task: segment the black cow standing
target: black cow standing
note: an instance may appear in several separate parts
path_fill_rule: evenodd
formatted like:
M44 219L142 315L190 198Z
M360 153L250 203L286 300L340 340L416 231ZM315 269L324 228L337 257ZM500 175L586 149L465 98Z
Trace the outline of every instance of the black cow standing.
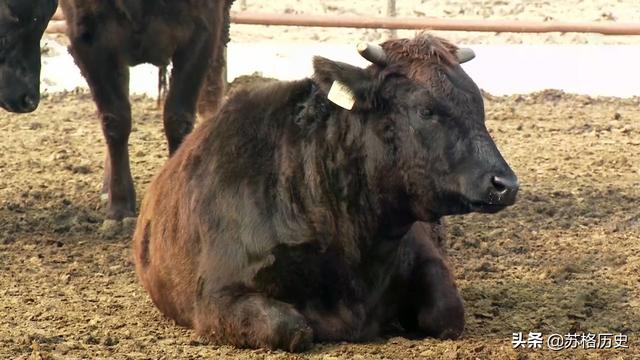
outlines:
M105 173L102 193L108 194L107 219L119 220L135 216L136 206L135 191L129 163L128 141L132 126L131 107L129 100L129 66L145 63L163 66L173 62L168 94L164 106L164 127L170 155L178 148L184 136L192 130L197 110L205 114L215 112L222 95L223 89L224 47L228 41L229 21L229 11L233 0L125 0L113 1L91 0L61 0L61 6L66 18L70 43L70 52L87 81L98 109L108 149L105 164ZM198 103L201 90L205 101Z
M519 183L486 130L482 94L458 63L470 59L470 53L432 36L424 35L411 39L392 40L378 46L361 47L361 53L375 64L365 69L316 57L314 78L291 82L271 82L232 95L219 112L190 135L153 181L144 200L134 236L134 258L139 278L159 310L182 325L191 327L213 341L247 347L265 347L299 351L309 348L313 341L360 341L379 335L391 322L432 337L454 338L460 335L464 321L462 305L452 277L434 243L433 229L442 216L475 212L495 213L515 203Z
M40 75L41 63L40 40L50 19L53 15L57 7L57 0L0 0L0 107L12 112L21 113L34 111L38 106L40 99Z

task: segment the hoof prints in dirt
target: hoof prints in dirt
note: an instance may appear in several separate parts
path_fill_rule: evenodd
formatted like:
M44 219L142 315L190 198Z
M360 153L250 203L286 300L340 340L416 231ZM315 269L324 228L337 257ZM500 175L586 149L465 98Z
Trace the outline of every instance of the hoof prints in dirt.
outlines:
M241 350L198 342L191 333L162 318L137 282L132 266L128 231L120 231L121 224L115 224L117 242L106 238L99 232L104 219L100 195L104 146L93 103L87 94L65 94L45 97L38 112L20 116L0 112L0 173L0 352L0 358L25 358L38 355L51 358L268 358L359 359L454 358L509 359L529 356L562 358L586 356L630 358L639 352L640 312L640 162L640 99L596 99L549 91L528 96L486 97L487 125L501 150L518 175L522 186L519 201L514 207L490 217L479 214L448 219L448 252L466 307L466 329L461 341L411 340L397 337L370 344L320 344L302 356L262 350ZM134 127L131 137L131 160L138 194L142 197L150 180L167 158L161 116L153 98L133 97ZM528 354L510 349L512 332L568 333L573 332L622 332L629 335L629 350L540 352Z

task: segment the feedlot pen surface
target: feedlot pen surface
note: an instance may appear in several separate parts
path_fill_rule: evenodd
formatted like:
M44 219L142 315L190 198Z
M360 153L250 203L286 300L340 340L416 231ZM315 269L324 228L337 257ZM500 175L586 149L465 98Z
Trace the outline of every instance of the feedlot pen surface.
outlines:
M79 358L138 359L238 358L243 359L399 359L422 358L445 359L629 358L640 355L640 143L640 98L626 100L567 95L553 90L527 96L487 97L487 125L503 154L520 178L522 186L518 204L494 216L476 215L448 218L448 253L466 307L466 329L462 339L456 341L412 340L396 337L365 344L322 344L301 355L209 345L162 317L138 283L131 262L129 237L105 238L98 233L103 215L99 196L105 147L92 100L86 92L48 95L36 113L20 116L0 112L0 287L0 359L72 359ZM136 97L134 101L134 129L130 139L133 171L140 199L167 155L161 122L154 98ZM583 351L511 350L512 332L573 333L627 333L629 350Z

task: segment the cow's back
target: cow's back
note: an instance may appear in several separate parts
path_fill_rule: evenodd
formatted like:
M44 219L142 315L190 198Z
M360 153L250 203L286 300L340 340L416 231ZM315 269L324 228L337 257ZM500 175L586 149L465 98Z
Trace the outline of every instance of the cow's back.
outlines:
M71 40L98 43L103 47L123 55L128 65L136 65L142 63L150 63L156 65L167 65L177 48L191 37L193 32L212 27L217 18L214 6L219 0L169 0L160 2L148 0L125 0L105 1L61 0L60 4L65 14L68 26L68 34Z

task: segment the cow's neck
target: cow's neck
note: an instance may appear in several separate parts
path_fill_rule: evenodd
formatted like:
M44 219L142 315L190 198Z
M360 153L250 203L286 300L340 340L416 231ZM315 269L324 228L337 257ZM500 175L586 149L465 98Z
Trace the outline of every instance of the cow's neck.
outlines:
M283 243L294 245L306 242L315 242L322 248L333 246L342 249L348 262L358 264L364 253L369 253L381 239L399 239L407 230L410 222L406 213L401 211L402 203L395 202L392 207L385 197L394 198L396 194L383 194L377 183L382 179L372 179L369 173L373 171L366 155L366 129L361 120L353 117L361 115L337 107L329 102L317 86L311 84L306 100L296 105L296 127L301 127L302 131L292 132L290 137L278 143L275 155L278 165L278 203L277 208L278 236Z
M308 158L300 159L306 178L316 182L307 188L315 190L304 197L308 200L306 207L311 210L307 219L320 240L331 242L339 242L338 246L344 249L348 262L359 263L363 254L372 251L382 241L398 241L406 233L413 222L402 201L388 202L385 197L398 198L394 195L383 193L368 175L364 141L365 130L360 121L351 118L352 114L347 111L334 108L327 120L325 134L310 144L315 155L312 159ZM300 153L309 153L307 148ZM325 219L319 224L318 219Z

